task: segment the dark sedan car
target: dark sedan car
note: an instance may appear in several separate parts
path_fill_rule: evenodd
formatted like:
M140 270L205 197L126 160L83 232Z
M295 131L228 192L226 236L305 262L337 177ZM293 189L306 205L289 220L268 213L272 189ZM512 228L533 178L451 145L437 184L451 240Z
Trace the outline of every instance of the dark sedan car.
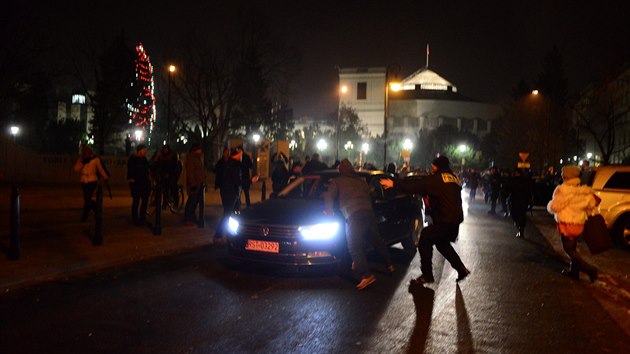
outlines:
M228 245L230 253L234 258L242 260L289 265L313 265L336 264L347 255L345 236L345 223L338 210L333 217L323 215L324 205L322 195L327 189L330 180L340 174L335 170L326 170L298 178L282 190L277 197L256 204L229 218L228 225L229 232ZM388 245L401 242L405 250L411 255L415 254L419 231L423 224L421 200L413 196L404 194L386 194L378 182L380 178L388 176L380 171L360 171L356 173L366 180L371 187L373 204L381 236Z

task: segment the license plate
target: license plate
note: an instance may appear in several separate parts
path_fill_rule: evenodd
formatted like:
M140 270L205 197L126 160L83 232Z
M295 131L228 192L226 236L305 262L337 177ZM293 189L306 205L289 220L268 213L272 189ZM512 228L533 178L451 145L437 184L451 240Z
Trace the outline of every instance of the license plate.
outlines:
M272 253L279 253L279 243L275 242L255 240L247 240L247 245L246 243L245 249L251 251L256 251Z

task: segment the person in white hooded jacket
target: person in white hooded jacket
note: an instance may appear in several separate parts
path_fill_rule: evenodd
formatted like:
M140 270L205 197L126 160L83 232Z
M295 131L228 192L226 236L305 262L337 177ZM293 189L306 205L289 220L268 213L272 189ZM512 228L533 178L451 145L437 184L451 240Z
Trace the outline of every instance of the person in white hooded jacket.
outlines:
M571 262L569 269L565 269L562 273L577 280L579 279L579 273L583 272L587 273L591 282L596 281L598 272L594 266L586 262L579 254L577 250L577 239L582 233L586 219L593 211L598 206L591 187L580 185L580 169L576 166L564 166L562 170L563 183L556 188L553 194L552 200L548 203L547 210L554 215L561 236L563 248L569 257Z

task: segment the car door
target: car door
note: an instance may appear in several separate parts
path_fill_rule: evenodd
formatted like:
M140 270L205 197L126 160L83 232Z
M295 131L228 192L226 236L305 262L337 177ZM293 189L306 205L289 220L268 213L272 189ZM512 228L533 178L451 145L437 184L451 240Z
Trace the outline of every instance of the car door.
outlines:
M386 176L380 175L373 175L368 177L368 183L370 187L374 211L376 216L380 235L387 243L394 243L400 240L407 235L409 228L409 217L410 212L409 205L410 196L390 190L384 191L378 180Z

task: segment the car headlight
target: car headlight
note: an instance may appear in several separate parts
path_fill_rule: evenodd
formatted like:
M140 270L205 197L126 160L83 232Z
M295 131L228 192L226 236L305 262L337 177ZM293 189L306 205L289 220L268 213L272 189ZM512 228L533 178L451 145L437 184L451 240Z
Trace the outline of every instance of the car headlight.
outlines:
M321 223L313 225L306 226L302 226L298 228L304 240L329 240L333 238L338 234L339 228L339 222L329 222L327 223Z
M232 235L236 235L238 231L239 226L239 222L234 218L233 217L229 217L227 224L228 230Z

